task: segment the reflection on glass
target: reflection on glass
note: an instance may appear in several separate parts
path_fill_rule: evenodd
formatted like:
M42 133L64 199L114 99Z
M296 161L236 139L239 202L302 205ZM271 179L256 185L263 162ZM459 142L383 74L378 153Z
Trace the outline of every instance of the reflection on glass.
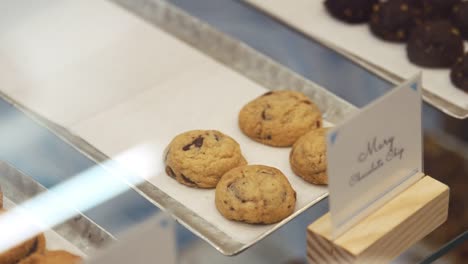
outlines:
M160 155L161 151L154 151L162 149L146 144L133 148L118 155L114 161L107 161L103 163L104 171L99 164L75 176L69 180L52 188L47 192L43 193L4 213L0 218L0 252L3 252L35 235L61 223L74 216L106 201L122 193L162 170L162 161L154 160L154 157ZM138 168L137 172L121 165L126 163L129 167Z

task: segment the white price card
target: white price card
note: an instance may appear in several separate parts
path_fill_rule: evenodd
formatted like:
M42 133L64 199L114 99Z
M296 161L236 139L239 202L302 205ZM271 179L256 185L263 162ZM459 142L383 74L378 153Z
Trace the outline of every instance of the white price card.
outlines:
M143 223L132 228L119 237L117 242L115 242L101 252L89 258L85 263L92 264L110 264L121 263L142 264L153 263L176 264L176 251L175 228L175 221L163 212L160 212Z
M327 137L327 148L330 210L333 228L333 237L336 238L369 214L422 177L422 167L421 82L421 75L419 74L370 104L338 126L330 130Z

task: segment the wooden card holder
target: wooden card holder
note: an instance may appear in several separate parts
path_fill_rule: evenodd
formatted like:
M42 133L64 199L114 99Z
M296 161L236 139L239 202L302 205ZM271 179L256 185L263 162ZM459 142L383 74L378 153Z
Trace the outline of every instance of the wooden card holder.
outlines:
M446 185L426 175L407 189L333 241L331 234L332 229L330 212L308 226L307 243L307 254L309 263L387 263L401 254L415 243L427 235L440 225L446 221L448 213L449 189Z

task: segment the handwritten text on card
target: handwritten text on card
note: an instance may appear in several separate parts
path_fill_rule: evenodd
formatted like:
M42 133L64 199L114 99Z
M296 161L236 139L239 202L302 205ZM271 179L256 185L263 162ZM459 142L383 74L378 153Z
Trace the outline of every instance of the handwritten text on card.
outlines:
M406 188L419 179L422 175L421 81L419 74L368 105L336 127L332 128L327 136L327 150L330 209L333 227L333 237L337 237Z
M369 170L362 172L357 172L351 175L349 182L349 184L351 187L372 174L385 165L386 162L390 162L396 158L400 160L403 158L404 148L400 148L396 146L395 139L394 135L389 137L382 139L375 137L368 141L367 145L365 150L359 153L357 160L360 163L369 162L369 159L372 159Z

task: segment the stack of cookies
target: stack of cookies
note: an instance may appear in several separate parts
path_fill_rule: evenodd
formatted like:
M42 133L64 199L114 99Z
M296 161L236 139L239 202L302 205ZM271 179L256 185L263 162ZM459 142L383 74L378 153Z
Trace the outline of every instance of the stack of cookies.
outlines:
M5 252L0 253L0 264L70 264L74 264L81 263L81 258L70 253L62 250L50 251L46 250L46 240L44 234L40 234L17 245ZM3 196L0 187L0 214L1 214L7 211L3 207Z
M166 150L165 155L166 174L180 183L189 187L202 188L216 188L215 203L217 209L226 219L254 224L271 224L283 220L294 212L296 201L296 194L286 176L279 169L264 165L249 165L242 154L240 146L233 138L216 130L193 130L178 135L171 141ZM238 122L240 128L244 134L256 142L274 147L292 147L290 158L291 167L295 173L309 183L320 184L327 184L326 165L326 147L324 138L326 130L322 128L322 117L318 108L306 95L293 91L281 90L268 92L255 99L244 106L239 113Z
M325 0L325 6L331 15L339 20L352 24L368 22L372 33L379 38L385 41L403 43L407 42L407 56L412 63L426 68L451 68L450 75L453 85L468 93L468 53L464 54L464 40L468 40L468 1L458 0L363 0L356 1L342 0Z

